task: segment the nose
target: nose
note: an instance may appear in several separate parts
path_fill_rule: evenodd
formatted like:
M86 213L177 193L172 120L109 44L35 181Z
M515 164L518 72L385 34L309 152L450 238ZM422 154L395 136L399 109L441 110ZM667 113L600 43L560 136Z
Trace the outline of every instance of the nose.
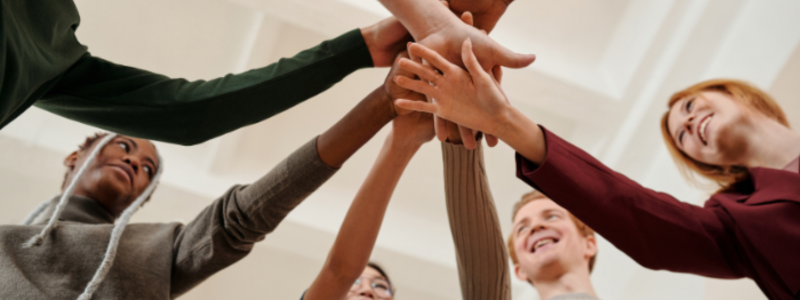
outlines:
M123 158L123 160L124 162L130 165L134 172L134 174L138 174L139 166L140 166L140 162L136 157L128 156L127 156Z
M692 127L693 129L694 122L696 117L694 111L693 111L684 118L684 126L689 134L690 134L694 133Z
M370 286L362 283L358 288L357 295L367 297L371 299L375 299L375 296Z

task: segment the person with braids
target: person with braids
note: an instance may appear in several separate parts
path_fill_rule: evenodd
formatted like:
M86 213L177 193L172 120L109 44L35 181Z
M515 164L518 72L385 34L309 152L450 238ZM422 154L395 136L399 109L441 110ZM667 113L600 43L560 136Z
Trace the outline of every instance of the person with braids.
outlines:
M288 213L334 174L343 163L385 125L404 112L394 107L393 100L402 97L408 98L410 92L388 80L359 103L336 124L298 149L267 174L249 185L235 185L207 207L192 221L186 224L127 224L130 217L150 196L164 170L164 162L151 141L112 133L104 133L88 139L79 149L65 158L64 163L68 169L60 195L43 203L25 221L24 225L0 225L0 299L172 299L183 294L213 274L243 258L252 250L253 245L275 229ZM389 78L399 73L398 68L392 68Z
M248 125L259 122L290 108L326 90L356 70L369 67L388 67L411 37L399 21L391 17L370 26L355 29L311 48L267 66L210 80L187 81L181 78L173 78L128 66L122 66L93 55L77 39L75 34L80 24L80 16L73 0L1 0L0 5L0 55L2 62L0 69L0 130L33 105L50 112L79 122L126 135L184 145L194 145Z
M436 99L431 103L398 100L398 106L434 114L464 126L494 135L516 150L517 176L568 210L641 265L651 269L688 273L717 278L752 278L769 299L800 299L800 161L800 135L790 128L783 110L767 93L745 82L727 79L713 79L696 84L674 94L667 103L667 110L659 121L664 140L676 163L686 174L698 174L718 184L719 188L702 207L683 202L667 194L653 191L612 170L590 155L542 127L509 105L496 77L484 71L472 51L471 41L467 38L462 45L462 56L468 71L459 68L432 50L416 43L408 49L412 55L426 60L443 73L410 60L403 60L400 66L434 85L399 75L397 82L402 86Z

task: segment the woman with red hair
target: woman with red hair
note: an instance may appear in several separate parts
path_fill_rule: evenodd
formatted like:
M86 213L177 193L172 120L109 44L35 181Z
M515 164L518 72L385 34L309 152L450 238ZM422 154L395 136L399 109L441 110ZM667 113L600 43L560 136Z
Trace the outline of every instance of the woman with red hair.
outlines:
M517 176L564 207L646 268L689 273L718 278L752 278L770 299L800 299L800 176L798 172L800 152L800 135L791 130L781 109L767 94L744 82L732 80L714 80L701 83L675 94L668 103L668 109L661 121L663 135L679 167L715 181L721 188L701 207L682 202L669 195L648 189L610 169L588 154L543 128L509 105L495 78L481 68L472 52L470 40L463 43L462 56L468 71L459 68L423 46L414 44L409 52L430 62L439 72L409 60L401 60L401 66L433 84L398 76L394 78L400 85L425 94L436 100L429 103L398 100L398 106L431 113L464 126L498 137L516 150Z

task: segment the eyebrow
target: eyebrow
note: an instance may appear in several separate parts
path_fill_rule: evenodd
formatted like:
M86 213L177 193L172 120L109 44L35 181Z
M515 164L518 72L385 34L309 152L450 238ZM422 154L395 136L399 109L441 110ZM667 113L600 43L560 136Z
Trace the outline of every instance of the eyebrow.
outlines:
M126 137L121 137L126 140L127 140L138 150L139 148L137 143L131 139ZM145 160L149 161L154 167L155 165L156 170L158 169L158 165L154 162L155 161L148 156L145 156Z

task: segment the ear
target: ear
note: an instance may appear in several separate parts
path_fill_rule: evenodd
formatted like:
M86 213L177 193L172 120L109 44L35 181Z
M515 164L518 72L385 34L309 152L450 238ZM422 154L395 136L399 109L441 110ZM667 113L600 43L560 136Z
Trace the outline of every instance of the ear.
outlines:
M70 169L73 169L75 166L79 155L78 151L74 151L65 158L63 162L64 166L65 166Z
M587 236L589 237L585 237L586 243L585 256L587 260L587 261L592 257L596 255L598 251L597 242L595 236Z
M524 270L522 270L519 264L514 264L514 272L516 277L521 280L526 282L530 282L530 280Z

